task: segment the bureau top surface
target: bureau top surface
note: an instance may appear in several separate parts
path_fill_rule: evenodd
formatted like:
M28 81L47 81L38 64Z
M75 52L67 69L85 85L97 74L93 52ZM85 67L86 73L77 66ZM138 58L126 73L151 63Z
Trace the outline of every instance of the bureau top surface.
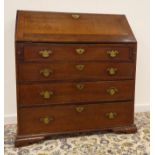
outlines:
M128 43L136 42L136 40L126 18L124 15L96 14L74 13L68 13L48 12L26 11L17 11L16 28L16 33L15 38L17 42L53 42L57 43L62 42L70 43L74 42L87 43L123 43L121 42Z

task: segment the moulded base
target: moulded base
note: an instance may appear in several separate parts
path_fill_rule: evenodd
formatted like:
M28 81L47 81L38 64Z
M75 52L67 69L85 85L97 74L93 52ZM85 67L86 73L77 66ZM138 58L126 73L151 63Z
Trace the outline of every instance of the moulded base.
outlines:
M93 133L93 135L95 131L98 131L111 132L119 134L123 133L125 134L129 134L137 132L137 128L136 125L132 124L134 125L119 127L107 128L100 130L96 130L82 131L71 132L63 133L54 133L40 134L32 135L20 136L17 135L15 142L15 147L19 147L29 145L35 143L36 143L43 140L52 138L53 137L58 138L59 136L63 137L61 136L73 136L72 134L82 133L87 134Z

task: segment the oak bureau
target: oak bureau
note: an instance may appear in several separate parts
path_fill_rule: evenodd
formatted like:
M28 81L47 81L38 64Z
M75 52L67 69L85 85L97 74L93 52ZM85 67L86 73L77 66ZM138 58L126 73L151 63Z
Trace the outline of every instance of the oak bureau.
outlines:
M134 124L134 102L135 80L137 43L132 31L125 16L123 15L93 14L71 13L42 12L28 11L18 11L16 21L15 45L16 65L17 93L17 119L18 123L17 130L16 146L21 146L30 144L50 137L56 135L81 132L104 131L111 131L117 133L133 133L137 130Z

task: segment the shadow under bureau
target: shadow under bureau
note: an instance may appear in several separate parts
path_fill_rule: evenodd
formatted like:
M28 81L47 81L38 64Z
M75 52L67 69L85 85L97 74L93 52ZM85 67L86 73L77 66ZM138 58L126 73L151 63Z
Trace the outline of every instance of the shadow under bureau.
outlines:
M135 83L136 55L137 43L135 38L125 16L121 15L88 14L76 13L34 12L32 11L17 11L15 43L16 53L16 68L17 90L17 119L18 123L17 130L16 146L21 146L30 144L50 137L54 135L82 132L99 131L111 131L117 133L132 133L136 132L136 127L134 124L134 97Z

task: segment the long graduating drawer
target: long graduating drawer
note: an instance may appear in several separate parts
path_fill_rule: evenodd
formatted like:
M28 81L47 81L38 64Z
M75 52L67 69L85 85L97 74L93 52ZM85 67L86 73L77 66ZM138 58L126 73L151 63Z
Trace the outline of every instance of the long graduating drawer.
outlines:
M95 104L75 105L54 106L40 107L27 108L23 108L19 110L19 129L18 131L19 135L22 134L49 133L47 132L52 133L61 132L59 133L67 132L72 131L70 132L85 130L98 130L110 127L110 128L115 127L117 127L125 125L131 125L133 122L133 111L132 102L121 102L116 104L114 103Z
M133 56L132 50L132 46L128 45L124 46L123 44L119 44L113 45L114 44L109 45L103 44L58 44L29 44L25 44L24 49L24 60L27 61L42 61L44 62L51 61L92 61L96 60L97 61L109 60L116 61L114 60L123 61L131 61Z
M130 80L128 81L122 81L114 82L116 81L100 82L84 82L80 83L76 82L70 83L59 83L39 84L34 84L30 85L28 84L24 85L24 84L19 85L20 95L20 104L23 105L32 105L43 104L41 105L50 104L59 104L80 103L88 102L111 101L128 100L132 100L133 96L134 81Z
M69 63L65 62L63 63L22 63L18 66L19 70L18 79L20 81L41 81L60 80L113 80L120 79L118 80L125 79L133 79L134 77L134 73L135 67L133 63L112 63L106 62L108 63L99 62L95 62L89 63L89 62Z

